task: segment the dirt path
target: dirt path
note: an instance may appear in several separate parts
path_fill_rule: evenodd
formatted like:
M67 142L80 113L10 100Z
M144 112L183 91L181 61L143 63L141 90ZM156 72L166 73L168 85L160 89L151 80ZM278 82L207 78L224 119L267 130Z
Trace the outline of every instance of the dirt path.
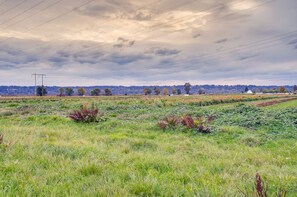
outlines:
M255 104L257 105L255 106L261 107L265 107L275 105L281 103L287 102L295 100L297 100L297 97L293 97L293 98L280 99L268 101Z

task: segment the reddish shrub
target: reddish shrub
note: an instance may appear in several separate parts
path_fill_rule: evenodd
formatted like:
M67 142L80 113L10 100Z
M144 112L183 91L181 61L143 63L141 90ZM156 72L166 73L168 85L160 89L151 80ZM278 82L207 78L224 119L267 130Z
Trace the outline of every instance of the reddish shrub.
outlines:
M211 129L208 127L202 126L204 125L199 125L197 131L201 133L206 133L204 134L208 133L211 133Z
M4 139L4 135L0 134L0 144L3 144Z
M214 116L208 116L206 117L202 116L198 116L195 118L194 118L190 115L186 115L181 118L180 118L176 116L171 116L167 117L163 120L158 122L158 126L163 130L166 130L168 127L171 128L175 129L177 126L181 125L187 128L188 129L194 129L201 133L210 133L211 131L210 127L209 126L211 123L215 118Z
M266 197L268 196L267 191L267 184L266 187L264 181L262 181L261 177L257 172L255 180L255 189L258 197Z
M191 115L184 115L186 116L182 117L181 124L189 129L192 129L196 127L194 120Z
M93 104L90 109L88 109L85 104L80 110L77 110L71 113L70 113L69 117L76 122L90 123L93 122L99 122L101 117L102 117L102 114L99 114L99 112L98 108L95 108Z
M163 120L167 125L167 126L171 128L175 128L180 124L180 120L179 117L175 116L169 116L163 119L165 120Z
M160 121L156 124L164 131L165 131L167 127L167 123L164 121Z

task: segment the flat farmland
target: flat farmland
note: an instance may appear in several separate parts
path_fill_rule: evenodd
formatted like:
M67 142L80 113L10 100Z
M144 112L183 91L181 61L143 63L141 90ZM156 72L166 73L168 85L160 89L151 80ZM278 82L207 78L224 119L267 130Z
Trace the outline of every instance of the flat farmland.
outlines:
M258 172L264 183L268 185L267 192L270 196L297 196L297 97L281 95L209 95L207 96L175 96L171 97L159 96L66 97L0 97L0 182L0 196L257 196L255 189L255 177ZM172 126L173 122L166 122L166 128L160 128L159 123L174 117L180 120L186 116L197 117L212 117L212 122L207 124L209 133L198 132L197 128L186 128L180 124ZM75 122L68 117L74 110L80 110L83 106L99 109L100 119L92 123Z

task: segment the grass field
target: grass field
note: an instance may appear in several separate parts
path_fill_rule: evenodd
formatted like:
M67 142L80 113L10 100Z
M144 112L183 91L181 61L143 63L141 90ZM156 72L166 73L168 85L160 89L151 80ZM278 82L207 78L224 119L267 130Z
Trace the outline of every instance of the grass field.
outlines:
M74 98L58 97L44 98L0 98L0 133L5 136L0 148L0 196L258 196L253 192L255 176L258 172L268 185L269 196L277 196L278 190L286 191L286 196L297 196L297 100L280 103L265 107L258 107L254 104L280 98L277 96L212 95L208 96L145 97L141 96L122 97ZM186 114L197 115L212 115L216 117L212 125L210 134L203 134L180 128L163 131L157 126L157 122L165 117L173 115L181 116ZM83 105L95 104L104 115L105 120L98 123L75 123L68 118L69 113Z

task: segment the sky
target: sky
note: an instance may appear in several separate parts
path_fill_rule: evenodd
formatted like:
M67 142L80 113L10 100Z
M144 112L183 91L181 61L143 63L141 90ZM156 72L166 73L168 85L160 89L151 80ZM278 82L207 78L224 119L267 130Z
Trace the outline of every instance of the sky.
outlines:
M197 85L211 84L232 85L240 84L245 85L293 85L297 83L297 0L160 0L10 0L0 0L0 85L16 85L27 86L34 85L33 73L39 73L46 74L45 85L69 86L118 85L128 86L139 85L181 85L187 82ZM38 78L38 84L42 79Z

